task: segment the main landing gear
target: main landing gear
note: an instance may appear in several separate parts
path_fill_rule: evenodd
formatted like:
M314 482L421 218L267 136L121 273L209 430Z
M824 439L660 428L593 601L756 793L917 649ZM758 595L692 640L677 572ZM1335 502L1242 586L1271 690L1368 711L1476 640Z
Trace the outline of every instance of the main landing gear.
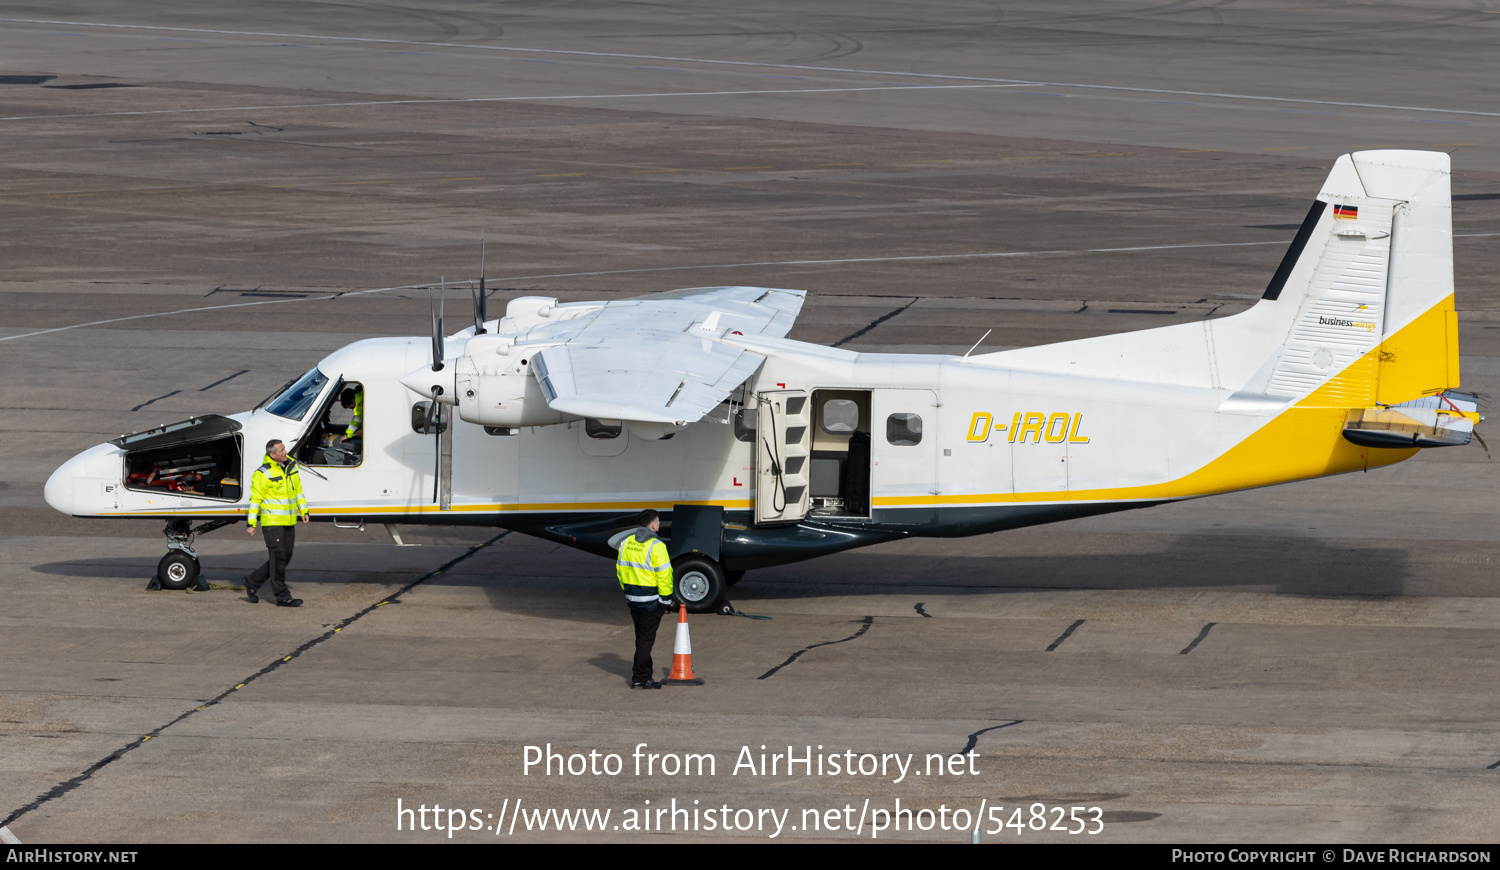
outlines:
M188 519L169 520L164 530L167 541L168 551L158 563L156 575L147 588L152 589L183 590L195 585L201 591L207 591L207 584L200 579L200 563L192 545L196 536L237 522L237 518L208 521L194 528Z
M726 571L717 561L698 553L689 553L678 557L673 563L674 591L690 613L717 613L733 615L735 609L724 597L728 587L738 582L744 575L744 571Z

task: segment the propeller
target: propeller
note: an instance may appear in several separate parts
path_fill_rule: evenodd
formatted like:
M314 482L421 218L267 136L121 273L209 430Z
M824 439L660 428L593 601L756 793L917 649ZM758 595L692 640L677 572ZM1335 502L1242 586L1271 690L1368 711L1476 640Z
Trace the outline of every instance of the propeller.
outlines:
M443 423L439 398L444 392L440 385L433 384L430 391L430 399L423 423L422 432L434 435L435 460L433 500L436 504L439 500L442 470L442 447L441 438ZM432 316L432 358L431 371L438 372L444 370L443 300L445 296L445 276L440 281L440 294L437 307L433 309L430 298L429 305Z
M435 438L434 444L435 450L434 487L433 503L439 503L442 468L442 445L441 440L444 423L442 416L441 405L437 398L443 394L442 386L433 385L423 425L423 432L433 434Z
M430 312L432 316L432 360L431 369L434 373L444 370L443 355L444 350L443 339L443 298L445 294L445 278L443 278L437 307L433 309L431 297L429 297Z
M485 282L485 253L484 230L481 229L481 271L478 294L474 301L475 334L485 334L487 292Z

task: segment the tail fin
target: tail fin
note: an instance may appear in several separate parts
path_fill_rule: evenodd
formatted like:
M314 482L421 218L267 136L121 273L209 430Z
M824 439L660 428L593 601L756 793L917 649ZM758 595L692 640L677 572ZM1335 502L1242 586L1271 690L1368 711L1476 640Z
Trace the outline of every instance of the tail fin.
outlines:
M1335 165L1257 308L1241 316L1251 322L1293 317L1275 359L1242 389L1326 406L1363 407L1397 404L1459 386L1458 348L1453 293L1451 214L1448 155L1438 152L1374 151L1343 155ZM1214 324L1214 341L1221 344L1250 336L1234 336L1235 317Z
M1451 209L1447 153L1390 150L1360 152L1340 156L1258 305L1231 317L969 357L968 364L1113 379L1229 390L1249 400L1247 407L1282 407L1290 401L1311 406L1358 408L1397 404L1459 386L1458 347L1453 297Z

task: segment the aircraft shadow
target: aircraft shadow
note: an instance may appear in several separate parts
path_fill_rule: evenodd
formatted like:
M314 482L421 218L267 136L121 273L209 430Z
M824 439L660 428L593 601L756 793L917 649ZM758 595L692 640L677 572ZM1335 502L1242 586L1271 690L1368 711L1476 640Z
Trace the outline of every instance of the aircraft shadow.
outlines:
M756 602L842 596L952 594L974 595L1005 594L1038 590L1106 590L1233 589L1303 596L1403 596L1411 578L1408 553L1400 547L1349 547L1309 538L1184 535L1151 552L948 556L855 551L801 563L754 571L728 590L728 598L742 609ZM605 624L620 622L624 614L609 560L560 548L551 552L513 553L491 562L499 572L453 572L428 580L426 586L472 586L482 591L493 610L543 617L563 607L560 618ZM404 584L424 572L381 562L378 554L351 560L347 547L321 549L314 543L300 548L288 572L292 585ZM154 573L159 555L66 560L36 565L33 573L60 577L127 580L144 586ZM211 583L236 584L263 556L204 556L204 575ZM600 659L595 665L614 674L622 664Z

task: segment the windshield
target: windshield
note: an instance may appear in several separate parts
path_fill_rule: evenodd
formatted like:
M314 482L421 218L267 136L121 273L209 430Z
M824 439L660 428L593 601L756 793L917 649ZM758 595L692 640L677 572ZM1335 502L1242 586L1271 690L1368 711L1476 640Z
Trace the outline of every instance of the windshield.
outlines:
M328 378L316 368L314 368L269 402L266 406L266 410L275 415L300 422L328 382Z

